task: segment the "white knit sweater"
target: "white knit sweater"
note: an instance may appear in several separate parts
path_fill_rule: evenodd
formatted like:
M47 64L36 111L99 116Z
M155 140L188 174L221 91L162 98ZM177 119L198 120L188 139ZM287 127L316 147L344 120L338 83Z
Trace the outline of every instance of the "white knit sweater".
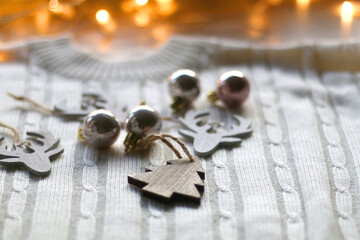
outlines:
M23 135L27 130L48 130L60 138L66 153L52 163L52 172L47 178L39 178L22 169L0 167L0 239L157 239L360 239L360 79L358 73L360 69L359 43L307 44L291 45L279 48L268 48L219 40L189 39L179 37L171 40L157 52L146 57L120 62L98 54L82 52L72 45L68 39L32 42L25 45L29 51L28 61L0 64L0 121L17 127ZM6 91L25 95L50 107L66 98L69 106L79 107L82 92L93 88L114 96L118 103L132 107L144 100L166 116L170 115L166 78L171 72L180 68L189 68L197 71L201 80L202 94L195 104L196 109L210 108L205 99L206 92L214 88L217 77L227 70L236 69L244 72L251 82L251 93L243 108L241 115L250 119L254 130L251 137L243 140L241 146L220 149L211 156L200 160L206 172L205 191L199 208L183 204L166 205L142 197L140 191L127 183L127 174L142 172L150 164L158 165L175 158L167 148L160 144L154 145L148 155L124 155L122 142L126 132L121 132L121 139L108 151L99 151L86 146L77 140L77 130L80 124L20 108L23 104L15 102L5 95ZM166 122L162 131L178 136L178 122Z

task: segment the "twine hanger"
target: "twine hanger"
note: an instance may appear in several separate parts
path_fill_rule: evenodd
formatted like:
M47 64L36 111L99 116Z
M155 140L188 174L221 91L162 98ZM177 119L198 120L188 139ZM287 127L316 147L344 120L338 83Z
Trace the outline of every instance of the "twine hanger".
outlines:
M43 105L25 96L20 95L16 95L12 93L8 92L6 94L15 100L28 103L32 105L33 107L41 112L52 115L56 115L60 114L58 112ZM162 120L168 121L172 121L175 120L171 117L162 117ZM142 105L146 104L145 102L141 102L140 105Z
M12 138L14 143L19 144L17 145L21 147L26 144L30 146L31 146L31 142L29 141L21 141L20 135L18 131L15 128L8 125L0 122L0 127L2 127L8 129L12 131L14 135Z
M142 143L144 148L148 148L150 144L158 140L160 140L168 146L175 154L179 159L182 159L182 157L178 150L175 147L171 142L166 139L168 138L176 142L182 149L191 162L195 161L195 160L183 142L179 139L171 135L167 134L157 134L153 133L146 136L141 142Z
M56 115L57 113L56 111L38 103L35 101L25 96L16 95L12 93L8 92L7 91L7 95L18 101L26 102L30 104L36 109L37 109L42 112L48 114L52 115Z
M167 134L150 134L145 137L142 141L144 149L148 147L151 143L155 141L160 140L168 146L175 154L180 160L182 157L178 150L174 146L172 143L167 140L167 138L171 139L177 143L182 149L189 159L190 161L194 161L194 159L185 145L181 140L171 135ZM58 113L56 111L40 104L33 100L25 96L21 96L17 95L7 92L7 95L18 101L26 102L30 104L35 108L42 112L53 115L55 115ZM14 134L14 142L17 143L20 141L20 137L18 131L14 128L5 124L0 123L0 126L10 129ZM170 117L164 117L163 120L174 120ZM31 144L29 141L25 141L19 144L21 145L27 143ZM140 104L146 104L144 102Z

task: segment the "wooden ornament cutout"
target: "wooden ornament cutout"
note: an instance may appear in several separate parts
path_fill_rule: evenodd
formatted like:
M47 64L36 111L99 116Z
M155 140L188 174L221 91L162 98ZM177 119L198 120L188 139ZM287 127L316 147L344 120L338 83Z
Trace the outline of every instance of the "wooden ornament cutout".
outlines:
M194 148L195 154L199 156L204 157L211 155L218 147L225 146L233 146L241 143L241 137L244 137L252 133L251 124L250 120L241 117L236 115L232 115L232 117L239 125L232 125L232 128L229 130L225 130L223 123L217 122L204 121L201 117L208 116L211 114L207 111L196 112L191 110L186 113L184 118L180 118L179 121L188 129L183 129L179 130L179 133L184 136L190 138L194 140Z
M94 110L99 109L107 109L109 102L107 99L100 94L96 93L94 93L86 92L82 94L82 98L81 109L69 108L66 105L66 100L61 101L60 103L54 106L54 110L59 113L60 116L74 118L84 117Z
M0 165L9 166L24 166L27 170L36 175L43 176L50 174L51 168L51 161L61 155L65 150L61 148L57 148L60 142L60 140L53 137L53 135L49 132L27 132L28 139L32 144L30 145L22 143L18 144L14 144L11 150L9 150L5 147L0 148Z
M120 120L125 119L127 112L127 108L125 105L120 107L116 107L116 104L108 98L103 95L99 93L85 92L82 96L82 101L80 109L70 108L66 106L66 100L61 101L60 103L54 106L54 110L61 116L69 118L82 118L86 116L93 111L99 109L106 109L112 111Z
M200 163L196 158L193 162L188 159L181 159L177 160L167 161L167 165L147 168L145 173L140 173L128 176L128 182L133 185L142 188L143 195L157 200L166 202L175 201L185 201L200 204L201 196L204 190L204 186L205 172Z

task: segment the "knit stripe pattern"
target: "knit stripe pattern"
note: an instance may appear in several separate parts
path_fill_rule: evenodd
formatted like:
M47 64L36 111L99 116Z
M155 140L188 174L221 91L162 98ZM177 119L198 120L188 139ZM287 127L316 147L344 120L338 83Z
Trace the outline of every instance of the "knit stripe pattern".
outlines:
M27 131L50 131L61 140L65 153L52 162L52 172L47 178L39 178L20 168L0 167L0 240L42 239L64 240L69 239L247 239L360 239L360 59L358 42L331 42L286 44L279 47L270 47L213 38L190 38L178 36L171 39L161 48L151 53L146 52L124 59L82 49L66 37L28 42L5 48L21 57L18 61L0 64L0 121L17 128L23 138ZM233 148L220 148L209 157L199 159L206 173L205 190L200 207L184 203L168 205L143 197L140 191L127 183L127 175L140 172L152 165L162 165L175 158L174 154L160 143L154 144L146 154L125 154L122 144L126 134L123 129L119 140L108 150L96 150L77 140L77 131L82 122L70 121L34 111L26 104L16 102L6 96L6 91L26 96L51 108L65 99L69 108L80 108L82 92L97 91L109 97L120 106L134 107L143 101L157 109L165 117L171 116L169 105L171 99L167 87L167 78L174 70L188 68L198 72L203 90L193 106L197 110L209 110L228 127L233 124L230 112L217 109L206 102L206 92L215 88L215 82L221 73L231 70L240 70L248 77L251 87L250 96L242 107L241 116L251 119L253 134ZM181 126L178 121L164 121L162 131L181 138L177 131ZM11 144L10 132L2 128L0 135L6 137L0 147ZM183 138L189 150L194 153L192 143Z

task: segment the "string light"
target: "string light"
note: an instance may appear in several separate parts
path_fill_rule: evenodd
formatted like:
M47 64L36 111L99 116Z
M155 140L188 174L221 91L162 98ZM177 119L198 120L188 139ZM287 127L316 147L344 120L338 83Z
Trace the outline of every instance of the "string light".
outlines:
M75 16L75 8L71 4L63 3L59 3L58 0L50 0L49 3L48 9L54 14L55 14L63 18L63 19L70 20Z
M49 2L49 6L48 6L50 11L56 10L58 8L59 4L58 0L50 0Z
M8 57L6 53L2 52L0 52L0 62L4 62L8 60Z
M310 2L310 0L298 0L296 1L298 6L298 7L303 8L307 8Z
M143 6L147 4L148 2L148 0L135 0L138 5Z
M344 24L347 24L352 22L352 18L353 18L354 11L352 3L348 1L344 1L341 7L341 17Z
M158 11L157 12L161 15L167 16L170 15L175 12L176 8L176 6L173 0L156 0L158 9L157 9Z
M348 1L344 1L342 5L342 13L347 14L351 14L352 16L353 12L353 7L352 3L351 3Z
M46 9L39 11L35 16L35 23L37 31L42 34L46 33L48 29L49 25L50 18L49 13L47 9Z
M146 12L139 12L134 15L134 20L136 25L142 27L144 27L148 25L150 20L149 14Z
M103 9L99 10L96 13L96 19L99 23L103 24L108 22L109 20L109 16L110 18L108 11L107 11Z
M108 33L113 33L116 29L116 24L114 20L111 17L108 11L103 9L101 9L97 11L95 17L97 21L107 34Z
M275 6L280 6L278 5L282 4L283 0L269 0L267 1L270 5Z

